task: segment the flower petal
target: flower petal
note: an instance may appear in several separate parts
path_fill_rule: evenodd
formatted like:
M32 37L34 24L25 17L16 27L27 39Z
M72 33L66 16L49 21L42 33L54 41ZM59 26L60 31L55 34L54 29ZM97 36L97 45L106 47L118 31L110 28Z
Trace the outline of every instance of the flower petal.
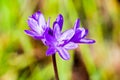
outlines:
M48 46L55 46L55 43L56 41L53 35L52 35L47 32L46 34L45 32L45 40L46 40L45 44Z
M47 27L50 27L50 18L48 18L47 25Z
M56 39L59 39L61 34L59 25L56 23L54 26L53 33Z
M80 19L77 19L74 25L74 30L75 30L80 27Z
M76 29L75 33L71 40L69 41L75 42L79 41L81 38L81 30L77 29Z
M47 26L46 22L43 15L39 10L38 12L34 13L28 20L28 24L32 30L40 34L44 34L43 33ZM49 20L48 19L48 21L49 21Z
M32 19L33 17L37 22L39 18L39 16L41 13L42 12L38 11L36 12L32 15Z
M56 20L53 25L53 28L55 24L58 23L60 28L60 32L62 30L63 22L63 17L60 13L57 18L56 19Z
M88 33L88 29L80 28L78 29L81 30L81 38L84 38Z
M56 51L54 47L49 47L46 52L46 55L49 56L55 54Z
M36 39L42 39L43 37L39 35L35 32L30 30L24 30L25 33L30 36Z
M38 31L37 30L38 25L36 20L30 17L28 20L28 24L30 28L34 31Z
M33 31L29 30L24 30L24 31L27 35L32 36L32 37L36 35L37 34Z
M38 19L39 27L43 27L42 28L46 27L46 22L44 17L42 13L40 13L39 16L39 21Z
M84 43L89 44L95 43L95 40L89 39L82 39L78 42L80 43Z
M68 43L63 47L68 50L74 49L78 47L78 44L76 43L70 42Z
M65 48L59 47L58 50L58 52L61 58L65 60L67 60L71 57L70 56L68 52Z
M40 35L36 36L35 34L34 38L38 40L45 38L42 36L38 36Z
M73 29L70 29L62 33L61 38L60 36L60 41L69 40L72 38L75 32Z

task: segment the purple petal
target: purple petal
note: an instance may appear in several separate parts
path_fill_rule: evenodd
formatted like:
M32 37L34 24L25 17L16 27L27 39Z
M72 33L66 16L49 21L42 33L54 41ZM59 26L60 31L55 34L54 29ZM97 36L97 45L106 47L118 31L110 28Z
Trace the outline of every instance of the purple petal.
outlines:
M39 16L39 21L38 19L39 27L45 28L43 27L47 27L45 26L46 24L46 22L44 17L42 13L40 13Z
M29 25L31 29L40 34L42 34L44 29L47 29L45 28L49 25L46 25L46 22L43 15L40 11L37 12L32 15L33 16L29 18L28 21L28 25ZM48 21L49 21L49 20L48 19Z
M78 47L78 44L71 42L70 42L63 47L68 50L74 49Z
M80 40L81 38L81 30L77 29L76 29L75 33L71 40L71 41L75 42Z
M50 35L52 34L46 33L45 32L45 37L46 43L45 41L46 45L51 46L55 46L55 44L56 40L55 40L54 36Z
M25 33L30 36L36 39L42 39L43 37L39 35L35 32L30 30L24 30Z
M53 35L53 31L49 26L46 30L46 33L50 34L48 35Z
M57 18L56 19L56 20L53 25L53 28L55 24L58 23L60 28L60 32L62 30L63 22L63 17L60 13Z
M84 43L89 44L95 43L95 40L87 39L82 39L78 42L80 43Z
M88 29L80 28L78 29L81 30L81 38L84 38L88 33Z
M39 16L41 13L42 12L38 11L36 12L32 15L32 19L33 17L37 22L39 18Z
M38 26L37 21L32 18L29 18L28 20L28 24L30 28L34 31L36 31Z
M53 33L56 39L59 39L61 34L59 25L56 23L54 26Z
M29 30L24 30L24 31L27 35L32 36L32 37L36 35L37 34L33 31Z
M54 42L54 37L48 34L49 35L45 35L46 41L50 42Z
M74 25L74 30L75 30L80 27L80 19L77 19Z
M65 60L67 60L71 57L70 56L68 52L65 48L59 47L58 50L58 52L61 58Z
M50 27L50 18L48 18L47 25L47 27Z
M73 29L70 29L68 30L63 33L62 34L60 38L60 41L69 40L72 38L75 32Z
M46 52L47 57L48 56L52 55L56 53L56 51L54 47L49 47Z
M38 40L45 38L42 36L38 36L40 35L36 36L35 34L34 38Z
M79 43L81 39L82 39L88 34L88 30L83 28L80 28L76 29L75 33L71 40L70 41L77 43Z

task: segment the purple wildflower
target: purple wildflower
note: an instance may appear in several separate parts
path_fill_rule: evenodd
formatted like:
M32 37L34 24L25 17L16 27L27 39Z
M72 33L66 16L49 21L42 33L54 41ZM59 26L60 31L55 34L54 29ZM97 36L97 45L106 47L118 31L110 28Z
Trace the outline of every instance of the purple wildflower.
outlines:
M57 18L56 19L56 20L53 25L53 28L57 22L58 23L60 28L60 32L62 29L63 24L64 20L63 22L63 17L60 13Z
M74 28L73 29L75 33L71 40L69 41L76 43L83 43L90 44L95 43L95 40L89 39L87 39L85 38L88 33L88 30L83 28L80 28L80 21L81 20L77 19L74 25Z
M58 24L60 23L55 23L53 27L53 34L49 34L49 30L48 33L45 34L46 42L47 47L48 45L48 49L46 53L47 56L55 54L57 51L61 57L62 58L65 60L68 60L70 58L69 54L67 50L69 50L74 49L78 47L78 44L77 44L73 42L69 42L69 40L73 37L74 33L74 30L72 29L70 29L62 33L61 31L62 27ZM60 17L60 16L63 17L61 15L57 16ZM58 22L62 21L61 22L64 20L61 20L59 21Z
M30 17L29 16L28 23L28 24L30 28L30 30L25 30L25 33L30 36L31 36L36 39L42 40L45 45L48 46L48 51L47 49L46 54L47 56L55 54L57 51L58 53L64 60L68 60L70 57L68 51L69 50L74 49L78 47L78 43L85 43L90 44L95 43L95 40L87 39L84 37L88 34L88 30L83 28L80 28L80 21L81 20L77 19L74 25L74 28L72 29L67 30L64 32L60 32L62 31L63 21L64 23L63 18L63 17L60 13L58 16L56 19L56 20L53 24L53 29L50 28L50 23L49 25L50 19L48 19L48 22L46 22L44 17L42 13L39 11L37 12Z
M31 36L36 39L43 39L44 38L44 34L47 28L48 26L49 28L49 18L47 24L43 15L40 11L37 12L33 14L33 15L29 17L28 22L28 24L30 28L30 30L25 30L25 33L30 36Z

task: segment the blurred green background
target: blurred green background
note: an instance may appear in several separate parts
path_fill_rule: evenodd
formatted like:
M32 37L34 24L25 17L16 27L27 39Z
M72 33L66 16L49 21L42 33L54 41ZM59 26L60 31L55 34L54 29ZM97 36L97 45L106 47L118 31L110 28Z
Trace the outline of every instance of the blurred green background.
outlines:
M54 77L54 73L52 64L51 60L51 56L47 57L45 56L45 52L47 48L43 45L41 41L35 40L24 33L24 30L29 28L27 24L27 20L29 16L30 16L35 12L39 10L43 13L46 19L47 20L50 16L51 22L50 21L51 28L53 22L56 18L59 13L61 13L64 17L64 24L63 31L69 28L72 28L76 19L80 18L82 27L89 29L89 33L87 37L96 40L96 43L91 45L84 44L80 44L79 46L80 47L75 50L71 50L70 53L71 57L70 60L66 61L62 60L57 53L57 61L58 69L60 80L120 80L120 0L0 0L0 80L55 80Z

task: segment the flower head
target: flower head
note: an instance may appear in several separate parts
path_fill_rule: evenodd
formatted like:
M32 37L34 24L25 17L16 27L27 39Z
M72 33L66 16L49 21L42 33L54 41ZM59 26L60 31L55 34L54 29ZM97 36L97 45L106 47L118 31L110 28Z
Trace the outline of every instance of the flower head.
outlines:
M72 29L70 29L64 32L61 32L62 29L61 24L58 23L61 21L61 22L64 20L61 19L60 21L59 19L59 21L54 24L53 28L53 32L51 35L48 30L46 34L45 32L46 44L48 47L48 49L46 53L47 56L54 54L57 52L58 52L58 53L61 57L62 58L65 60L68 60L70 58L69 54L67 50L69 50L74 49L78 47L78 44L77 44L73 42L69 42L69 40L73 37L74 33L74 30ZM61 15L58 15L59 18L60 16L63 17Z
M28 24L30 28L30 30L25 30L25 33L28 35L33 37L33 38L42 40L44 44L48 47L48 51L47 49L46 54L47 56L55 54L57 51L59 55L60 55L62 59L67 60L70 58L68 51L69 50L74 49L78 47L78 43L85 43L90 44L95 43L95 40L89 39L87 39L85 38L88 33L88 30L83 28L80 28L80 21L81 20L77 19L74 25L74 28L67 30L64 32L62 32L63 23L64 21L63 22L63 17L60 13L54 22L53 24L53 28L51 29L49 24L50 20L49 18L47 22L46 22L44 17L42 13L39 11L35 13L30 17L29 16L28 23Z
M33 15L29 17L28 22L28 24L30 28L30 30L25 30L25 33L30 36L31 36L36 39L43 39L44 38L44 34L47 28L48 26L49 28L49 20L48 20L47 24L43 15L40 11L37 12L33 14Z
M75 33L71 40L69 41L76 43L83 43L90 44L95 43L95 40L89 39L87 39L85 38L88 33L88 30L83 28L80 28L80 21L81 20L77 19L74 25L74 28L73 29Z

